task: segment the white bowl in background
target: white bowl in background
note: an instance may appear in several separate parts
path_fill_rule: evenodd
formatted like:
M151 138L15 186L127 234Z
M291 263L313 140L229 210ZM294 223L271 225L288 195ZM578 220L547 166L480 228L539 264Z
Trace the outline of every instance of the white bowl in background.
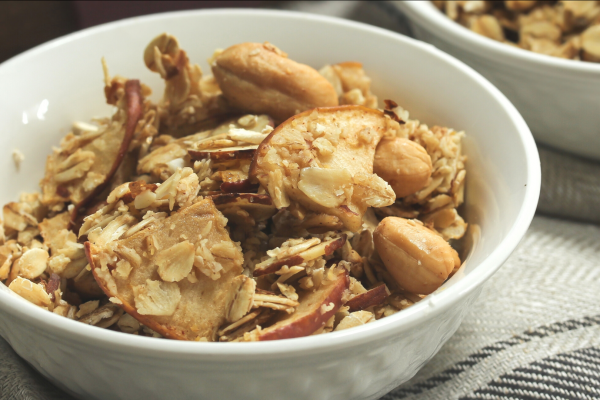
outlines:
M450 19L441 12L429 1L394 1L393 3L407 16L415 37L437 47L471 66L499 88L517 108L528 124L536 140L547 145L583 156L600 160L600 64L596 63L568 60L536 53L504 44L475 33Z
M465 150L468 155L466 220L481 226L481 238L473 248L464 267L437 292L411 308L362 327L318 336L262 343L199 343L140 337L97 328L63 318L28 303L0 284L0 333L25 360L60 387L80 398L145 399L149 398L350 399L374 399L409 379L433 356L456 329L478 295L482 285L505 261L527 230L535 210L540 188L540 166L535 144L527 126L512 104L492 85L466 65L430 46L385 30L340 19L297 13L254 10L214 10L162 14L125 20L92 28L49 42L0 65L0 110L0 151L0 202L15 200L20 192L35 190L43 174L45 158L75 120L86 120L95 115L109 115L110 109L104 104L101 59L104 55L112 73L139 79L153 87L157 98L163 87L158 77L146 69L141 58L145 45L164 30L177 36L193 62L203 63L215 49L246 41L271 41L289 54L291 58L318 68L325 64L351 60L361 61L373 81L373 90L381 99L392 98L411 111L411 115L432 124L440 124L466 130ZM26 155L18 172L11 159L11 150L17 148Z

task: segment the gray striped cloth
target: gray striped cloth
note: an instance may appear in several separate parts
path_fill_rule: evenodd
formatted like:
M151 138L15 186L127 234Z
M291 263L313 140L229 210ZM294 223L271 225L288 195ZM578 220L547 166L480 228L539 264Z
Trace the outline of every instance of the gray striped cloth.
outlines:
M542 188L538 212L526 236L509 260L485 285L480 297L456 333L432 360L411 380L381 398L387 400L440 400L459 399L463 400L568 399L588 400L600 398L600 225L600 164L540 147L542 167ZM6 342L0 339L0 399L28 399L51 400L72 398L52 385L13 352ZM344 17L365 22L406 34L402 18L389 3L344 2L286 2L276 7Z

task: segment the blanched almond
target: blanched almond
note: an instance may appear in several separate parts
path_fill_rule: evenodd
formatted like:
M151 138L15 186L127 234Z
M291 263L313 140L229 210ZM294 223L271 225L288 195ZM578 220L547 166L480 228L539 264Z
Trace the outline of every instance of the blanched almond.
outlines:
M374 244L386 268L401 287L412 293L421 294L429 294L436 290L447 278L452 270L461 263L455 250L439 236L423 226L420 222L396 217L388 217L382 220L374 232Z
M298 113L312 108L338 105L337 93L331 84L315 70L309 66L292 61L282 52L273 45L256 43L243 43L230 47L217 56L212 66L213 73L224 95L231 104L248 112L268 114L277 120L282 121Z
M390 184L397 197L405 197L417 192L427 185L432 171L432 166L431 159L426 150L419 144L407 139L399 138L383 138L376 149L373 167L373 171L379 176Z

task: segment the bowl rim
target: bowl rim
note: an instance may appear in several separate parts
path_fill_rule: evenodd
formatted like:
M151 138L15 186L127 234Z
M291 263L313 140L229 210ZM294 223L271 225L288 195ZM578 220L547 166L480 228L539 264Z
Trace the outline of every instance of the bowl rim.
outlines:
M176 356L180 358L223 360L255 359L259 356L274 358L288 357L292 354L308 354L328 352L387 338L438 316L472 292L491 276L506 260L514 250L526 232L534 215L540 191L541 175L539 155L531 133L524 120L509 100L487 80L465 64L432 46L394 32L366 24L339 18L292 11L250 9L209 9L211 10L177 11L130 18L101 25L70 34L38 46L12 58L0 65L0 74L14 64L26 61L55 47L109 30L143 22L171 19L219 16L248 16L318 21L330 25L347 27L393 39L418 48L473 79L485 91L498 101L517 131L525 156L527 175L524 198L514 222L502 240L492 253L463 278L452 286L429 296L414 306L394 315L357 328L321 335L269 342L227 343L196 343L173 340L160 340L101 329L64 318L34 305L7 290L0 290L0 308L17 319L36 327L40 334L55 335L57 339L88 346L93 343L87 350L109 349L127 353L155 357Z
M476 33L449 18L429 1L406 0L393 2L400 10L408 14L410 19L416 19L429 30L434 31L437 36L444 37L446 41L460 47L469 52L488 58L492 58L495 62L513 65L517 62L535 69L543 68L550 69L562 73L571 73L575 76L579 76L583 73L595 77L600 76L600 63L564 59L535 52L504 44Z

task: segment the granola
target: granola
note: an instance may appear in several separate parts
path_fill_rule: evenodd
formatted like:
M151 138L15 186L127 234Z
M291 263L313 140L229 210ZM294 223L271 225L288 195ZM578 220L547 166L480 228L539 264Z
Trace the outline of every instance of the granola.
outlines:
M579 1L433 1L434 4L450 18L477 33L494 40L538 53L566 59L594 62L600 62L600 1Z
M40 193L22 194L18 201L4 205L0 234L0 278L14 293L40 307L68 319L129 334L182 340L232 342L281 339L322 334L366 324L408 308L439 287L461 264L452 246L464 236L467 225L457 209L464 201L465 161L460 142L465 133L442 127L430 127L410 118L408 112L389 99L380 110L377 96L371 92L371 81L359 62L347 62L325 66L319 71L293 61L271 44L244 43L214 54L210 61L213 75L203 75L174 37L164 33L150 42L144 53L144 64L165 81L164 95L156 104L149 99L150 89L137 80L111 76L103 59L106 101L117 108L111 117L76 123L48 158ZM413 275L423 281L410 282Z

